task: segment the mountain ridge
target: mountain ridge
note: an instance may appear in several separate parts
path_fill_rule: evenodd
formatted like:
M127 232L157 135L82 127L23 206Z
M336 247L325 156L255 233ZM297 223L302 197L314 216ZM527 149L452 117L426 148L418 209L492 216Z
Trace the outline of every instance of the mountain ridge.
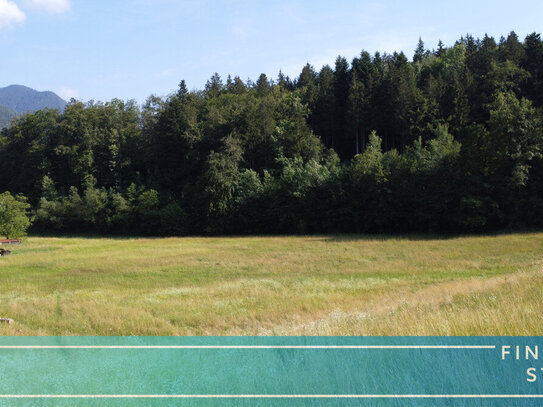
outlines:
M31 113L46 108L57 109L62 112L67 104L65 101L52 91L38 91L29 87L21 85L10 85L0 89L0 105L4 106L13 110L19 114Z
M52 91L39 91L23 85L10 85L0 89L0 129L8 126L14 118L22 114L30 113L47 108L57 109L62 113L67 103Z

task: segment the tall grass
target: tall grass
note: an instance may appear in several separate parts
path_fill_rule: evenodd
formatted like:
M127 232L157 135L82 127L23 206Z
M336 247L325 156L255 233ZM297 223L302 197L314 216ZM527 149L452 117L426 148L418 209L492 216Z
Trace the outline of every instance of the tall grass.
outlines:
M377 238L358 236L134 239L29 238L8 257L0 258L0 316L16 319L14 325L0 325L0 335L491 335L542 335L543 241L542 233L441 239L415 237Z

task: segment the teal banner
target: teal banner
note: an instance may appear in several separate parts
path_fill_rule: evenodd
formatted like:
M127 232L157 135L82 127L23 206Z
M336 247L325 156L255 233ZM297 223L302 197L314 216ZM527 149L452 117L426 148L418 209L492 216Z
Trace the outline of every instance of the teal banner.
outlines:
M0 406L287 406L543 406L543 341L543 337L45 337L11 338L0 338Z

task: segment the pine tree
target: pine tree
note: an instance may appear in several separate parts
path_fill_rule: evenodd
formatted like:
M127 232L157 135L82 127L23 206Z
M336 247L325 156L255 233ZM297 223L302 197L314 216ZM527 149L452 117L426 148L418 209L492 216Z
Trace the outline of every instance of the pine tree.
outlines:
M512 62L517 65L521 63L525 55L525 50L517 35L514 31L511 31L507 38L501 41L499 47L499 56L501 61L504 62L508 60Z
M438 48L436 52L435 53L436 56L441 57L443 56L446 50L442 41L439 38L438 44Z
M334 71L327 65L320 70L317 81L318 85L318 95L316 100L314 113L311 117L311 123L316 135L320 137L326 147L332 148L334 144L335 128L334 124L335 110L335 98L333 85L334 77Z
M347 116L350 79L350 73L349 64L344 57L339 56L336 60L334 75L334 81L335 111L334 122L335 140L334 147L341 158L350 158L352 149L352 144L349 139L348 132L349 134Z
M314 105L317 95L316 79L317 75L312 66L309 63L304 66L297 82L297 88L300 89L302 96L302 101L306 104L312 109Z
M210 98L212 98L218 96L224 88L222 80L219 74L218 73L214 73L210 79L208 81L205 86L205 94Z
M539 34L533 33L527 36L524 43L525 53L521 66L530 73L531 77L525 86L525 94L531 99L535 106L543 106L543 43Z
M413 57L413 62L417 63L418 62L422 62L422 60L428 56L428 52L425 48L424 43L421 37L419 37L419 41Z
M271 87L266 75L263 72L259 77L256 83L256 88L257 95L261 97L266 95L270 93Z

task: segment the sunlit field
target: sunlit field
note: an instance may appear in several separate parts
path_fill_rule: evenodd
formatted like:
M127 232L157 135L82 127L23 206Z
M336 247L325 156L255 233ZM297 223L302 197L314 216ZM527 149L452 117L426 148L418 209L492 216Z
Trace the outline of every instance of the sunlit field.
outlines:
M0 335L543 335L543 233L454 238L341 236L153 239L28 238L8 256L0 258L0 318L13 318L14 325L0 324Z

